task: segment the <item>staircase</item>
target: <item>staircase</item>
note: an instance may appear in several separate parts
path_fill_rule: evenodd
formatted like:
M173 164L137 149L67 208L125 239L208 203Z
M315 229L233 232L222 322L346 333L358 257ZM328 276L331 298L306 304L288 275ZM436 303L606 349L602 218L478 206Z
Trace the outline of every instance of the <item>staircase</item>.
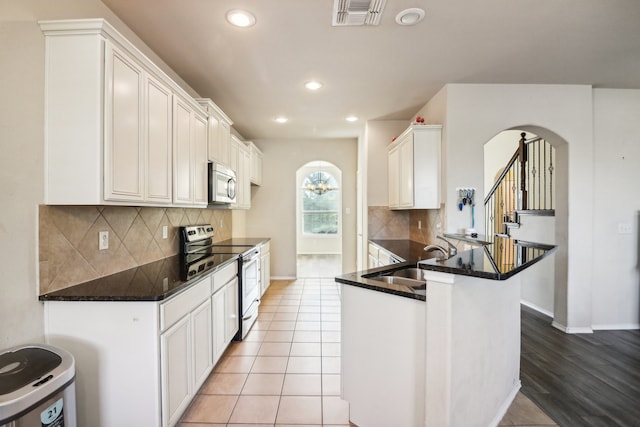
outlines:
M555 150L547 141L540 137L525 139L526 133L522 132L517 149L494 184L484 202L485 208L485 221L486 239L493 242L496 237L510 237L528 241L521 229L522 225L532 221L533 217L538 217L537 228L544 228L545 218L553 220L555 213L555 183L553 179Z

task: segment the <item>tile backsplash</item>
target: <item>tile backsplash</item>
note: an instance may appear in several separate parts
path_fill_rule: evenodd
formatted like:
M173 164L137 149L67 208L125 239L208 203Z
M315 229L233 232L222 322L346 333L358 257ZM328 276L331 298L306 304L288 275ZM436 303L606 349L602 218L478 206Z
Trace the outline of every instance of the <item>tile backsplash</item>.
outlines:
M435 237L437 233L437 224L442 224L441 213L443 209L435 210L391 210L386 206L368 206L368 235L369 239L407 239L426 244L435 242ZM418 226L420 221L420 229Z
M180 226L207 223L214 225L216 242L232 238L232 216L230 210L183 208L106 206L57 206L39 205L39 289L41 294L64 288L151 262L179 253L179 238L178 231ZM109 248L105 250L98 250L98 237L100 231L107 231L109 235ZM162 239L162 229L166 224L168 233L166 239Z

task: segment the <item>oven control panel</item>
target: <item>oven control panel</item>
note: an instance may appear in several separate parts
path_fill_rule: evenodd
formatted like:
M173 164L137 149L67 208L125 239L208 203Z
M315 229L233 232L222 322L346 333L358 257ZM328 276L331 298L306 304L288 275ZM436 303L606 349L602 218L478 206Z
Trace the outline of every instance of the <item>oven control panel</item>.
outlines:
M198 241L214 237L214 229L212 225L206 224L208 225L201 225L185 226L183 229L184 237L187 242L191 242Z

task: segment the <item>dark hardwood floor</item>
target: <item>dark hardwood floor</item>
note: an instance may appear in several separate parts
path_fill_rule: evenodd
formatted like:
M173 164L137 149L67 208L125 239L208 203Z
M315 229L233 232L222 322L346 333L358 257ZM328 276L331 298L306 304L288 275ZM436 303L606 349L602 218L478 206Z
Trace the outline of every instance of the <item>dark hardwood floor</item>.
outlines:
M640 425L640 331L596 331L592 334L566 334L552 327L550 318L522 305L522 340L521 369L522 393L534 402L560 426L635 427Z

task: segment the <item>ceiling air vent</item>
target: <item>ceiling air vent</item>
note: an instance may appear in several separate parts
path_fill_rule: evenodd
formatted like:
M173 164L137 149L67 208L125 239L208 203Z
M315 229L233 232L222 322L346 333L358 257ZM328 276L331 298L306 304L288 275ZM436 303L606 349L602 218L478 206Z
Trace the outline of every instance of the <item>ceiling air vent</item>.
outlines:
M332 26L350 26L377 25L379 24L386 0L334 0L333 19Z

